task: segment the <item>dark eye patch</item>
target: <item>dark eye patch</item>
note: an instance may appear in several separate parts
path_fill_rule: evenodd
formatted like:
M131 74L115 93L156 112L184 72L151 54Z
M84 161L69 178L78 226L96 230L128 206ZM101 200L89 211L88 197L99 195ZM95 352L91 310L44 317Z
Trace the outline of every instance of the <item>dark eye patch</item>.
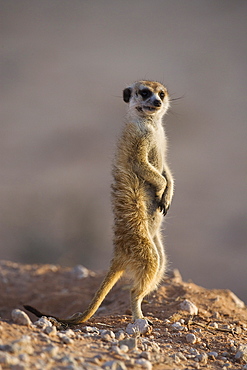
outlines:
M151 97L152 93L149 89L145 88L141 90L139 90L139 94L141 95L144 100L150 97Z

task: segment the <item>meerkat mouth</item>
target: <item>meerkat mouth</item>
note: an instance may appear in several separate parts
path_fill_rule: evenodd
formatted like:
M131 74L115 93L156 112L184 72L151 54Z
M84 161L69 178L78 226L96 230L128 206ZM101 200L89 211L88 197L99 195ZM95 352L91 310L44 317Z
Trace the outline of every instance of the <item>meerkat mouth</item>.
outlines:
M149 111L152 112L156 111L157 109L157 107L147 106L143 106L144 109Z
M148 106L144 106L142 107L139 106L135 108L140 112L143 112L145 109L145 111L154 112L157 110L157 107Z

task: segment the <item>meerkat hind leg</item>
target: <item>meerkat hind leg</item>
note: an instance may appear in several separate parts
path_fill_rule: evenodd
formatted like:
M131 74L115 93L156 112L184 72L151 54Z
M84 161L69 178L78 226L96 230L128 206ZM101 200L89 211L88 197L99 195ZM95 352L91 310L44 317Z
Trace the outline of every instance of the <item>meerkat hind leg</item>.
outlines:
M144 318L141 307L142 302L145 296L157 288L158 284L160 283L163 278L165 270L166 264L166 258L164 249L162 244L160 232L161 231L157 230L154 236L150 239L152 247L151 250L152 251L146 258L145 262L139 266L139 273L135 277L133 287L131 290L131 304L133 319L134 322L137 319ZM152 324L151 322L148 323Z
M150 290L150 286L147 286L145 291L143 288L143 287L142 283L140 287L136 286L131 289L131 305L133 321L137 320L138 319L143 319L145 318L142 312L142 310L141 305L144 297L154 289L151 288ZM149 321L148 319L149 324L153 324Z
M164 277L165 272L166 268L167 261L165 251L162 243L161 238L160 232L157 232L155 236L153 238L155 244L159 255L159 267L157 270L156 281L156 285L158 286Z
M144 297L156 288L157 284L156 282L157 278L157 266L159 266L159 255L156 251L155 245L152 252L139 266L138 272L135 276L133 286L131 290L131 305L133 321L144 318L141 307L142 302Z

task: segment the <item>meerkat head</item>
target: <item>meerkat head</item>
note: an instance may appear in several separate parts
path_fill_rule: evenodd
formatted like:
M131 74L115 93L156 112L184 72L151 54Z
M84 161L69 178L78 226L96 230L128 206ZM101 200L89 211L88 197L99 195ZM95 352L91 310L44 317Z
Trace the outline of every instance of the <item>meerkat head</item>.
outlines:
M161 118L165 114L169 107L169 97L167 89L160 83L151 81L139 81L124 89L123 94L123 100L129 104L129 113L132 117L141 118L149 117L152 118Z

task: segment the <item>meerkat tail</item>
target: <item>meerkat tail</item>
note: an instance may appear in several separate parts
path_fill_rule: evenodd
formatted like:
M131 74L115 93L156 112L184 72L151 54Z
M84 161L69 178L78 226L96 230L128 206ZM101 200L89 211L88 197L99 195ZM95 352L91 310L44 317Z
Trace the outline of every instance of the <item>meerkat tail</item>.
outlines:
M106 296L120 278L123 274L124 270L117 270L114 268L110 268L110 269L106 275L100 287L96 293L89 306L83 313L76 313L67 319L59 319L60 322L67 324L79 324L84 322L88 320L97 310Z
M35 308L29 305L23 305L24 308L28 311L32 313L36 316L40 318L40 317L45 316L49 316L42 313Z
M47 314L41 312L35 308L29 305L24 305L24 308L38 317L46 316L48 317L52 317L58 321L64 324L69 324L74 325L82 323L88 320L97 310L106 296L120 278L123 274L124 270L120 270L115 267L111 266L102 283L91 302L88 308L82 313L79 312L74 314L70 317L66 319L59 318L55 316Z

